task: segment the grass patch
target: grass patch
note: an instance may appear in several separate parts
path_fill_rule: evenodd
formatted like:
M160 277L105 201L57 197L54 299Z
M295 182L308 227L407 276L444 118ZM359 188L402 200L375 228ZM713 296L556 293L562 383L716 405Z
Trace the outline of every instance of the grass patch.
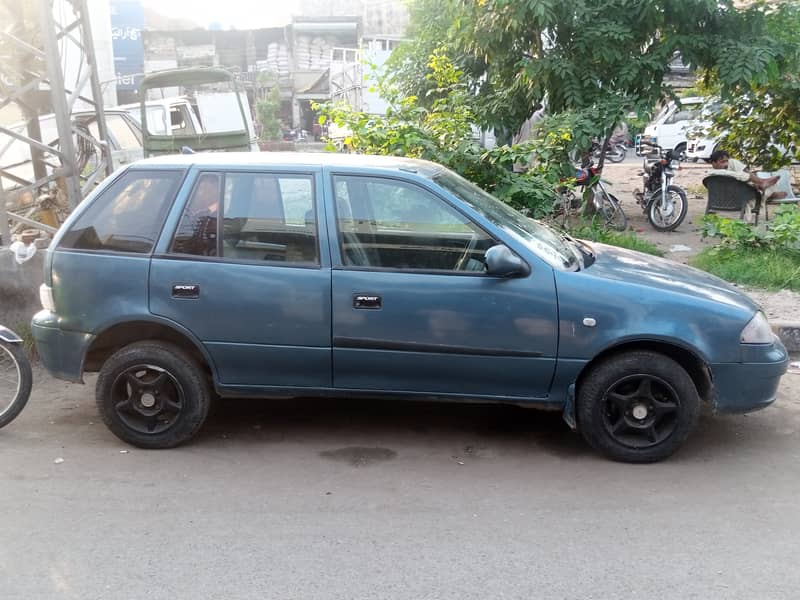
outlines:
M570 229L569 232L573 237L597 242L633 250L656 256L664 256L664 252L652 243L637 237L633 232L619 232L602 228L592 224Z
M10 326L10 327L23 341L22 345L25 353L31 362L34 362L38 361L38 356L30 324L29 322L18 322Z
M729 281L772 290L788 289L800 292L800 252L767 248L730 249L726 248L709 248L689 260L692 265Z

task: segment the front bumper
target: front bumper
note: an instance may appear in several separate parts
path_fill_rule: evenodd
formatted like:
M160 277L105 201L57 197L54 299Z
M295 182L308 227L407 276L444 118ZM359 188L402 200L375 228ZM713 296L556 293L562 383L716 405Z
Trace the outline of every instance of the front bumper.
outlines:
M32 320L31 327L38 354L43 365L54 377L74 382L82 382L82 365L85 352L94 336L81 332L62 330L58 324L58 318L54 313L44 310L36 314Z
M766 407L775 401L781 377L787 370L789 361L787 352L781 343L777 341L766 350L759 352L762 356L760 362L719 363L710 365L713 381L715 410L720 413L743 413L752 412ZM755 347L752 353L757 353Z

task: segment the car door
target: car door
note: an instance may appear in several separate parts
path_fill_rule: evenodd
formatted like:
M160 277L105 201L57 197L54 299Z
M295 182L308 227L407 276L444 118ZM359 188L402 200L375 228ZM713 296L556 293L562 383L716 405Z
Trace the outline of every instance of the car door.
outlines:
M173 220L164 227L168 234L152 261L150 277L150 311L178 323L190 330L208 348L223 386L324 387L331 386L330 307L330 271L327 251L321 252L317 199L318 177L313 173L281 171L211 171L196 172L183 210L171 216Z
M111 113L106 115L106 126L111 139L113 167L118 168L122 165L134 162L143 158L142 144L140 134L136 126L129 119L118 113ZM88 127L95 139L100 139L97 121L93 118L89 123Z
M332 294L334 388L494 397L546 398L554 370L557 345L557 304L552 270L548 267L537 268L527 277L504 279L485 275L483 253L499 241L425 185L396 178L335 174L327 181L334 202L328 223L334 258Z

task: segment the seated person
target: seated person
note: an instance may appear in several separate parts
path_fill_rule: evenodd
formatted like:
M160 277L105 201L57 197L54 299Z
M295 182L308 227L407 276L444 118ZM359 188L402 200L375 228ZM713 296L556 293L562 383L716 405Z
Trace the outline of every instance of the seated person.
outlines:
M747 183L760 191L763 195L765 201L781 199L786 197L786 193L775 189L776 185L780 179L779 175L767 178L762 178L745 170L745 165L741 162L730 157L729 153L723 150L717 150L711 154L710 160L713 170L710 175L720 175L732 177L740 181Z

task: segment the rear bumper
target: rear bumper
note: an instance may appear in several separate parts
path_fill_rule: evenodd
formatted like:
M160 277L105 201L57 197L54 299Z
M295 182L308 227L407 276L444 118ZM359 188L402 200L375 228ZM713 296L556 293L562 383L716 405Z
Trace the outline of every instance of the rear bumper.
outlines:
M713 379L715 408L720 413L746 413L764 408L775 401L781 377L786 372L788 365L788 355L779 342L771 353L776 360L772 362L723 363L710 365Z
M43 365L54 377L74 382L82 382L82 364L86 349L94 337L90 334L79 332L62 330L58 325L58 317L53 313L43 310L34 316L31 325L32 332L38 354Z

